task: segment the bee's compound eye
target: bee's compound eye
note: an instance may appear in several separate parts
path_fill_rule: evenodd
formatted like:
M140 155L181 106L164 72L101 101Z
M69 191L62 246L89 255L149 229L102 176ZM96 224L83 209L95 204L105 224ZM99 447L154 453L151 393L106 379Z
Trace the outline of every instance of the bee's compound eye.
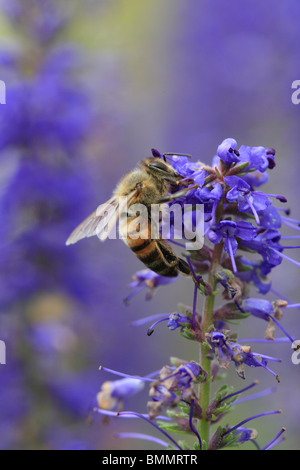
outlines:
M167 168L163 161L156 161L149 163L148 166L150 169L156 169L161 170L166 172L167 170Z

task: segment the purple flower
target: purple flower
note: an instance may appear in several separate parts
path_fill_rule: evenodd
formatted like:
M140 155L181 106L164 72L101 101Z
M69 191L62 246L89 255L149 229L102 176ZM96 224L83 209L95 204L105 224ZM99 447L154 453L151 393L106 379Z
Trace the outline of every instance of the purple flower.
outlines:
M236 430L242 430L244 429L245 431L244 437L247 439L250 435L246 430L245 428L241 427L245 424L253 420L258 418L272 415L281 414L283 410L274 410L276 411L265 412L257 414L248 418L244 420L238 424L232 427L230 427L223 433L223 437L235 431L235 435L237 434ZM277 440L278 436L276 436Z
M246 240L247 239L242 239L240 242L241 245L260 254L263 258L264 261L273 267L278 265L282 263L282 258L278 252L282 252L282 248L279 242L281 238L281 234L277 230L269 229L258 234L255 238Z
M61 242L72 225L76 223L80 214L84 214L87 202L92 198L89 192L88 175L83 172L70 174L63 169L53 168L39 161L22 161L12 178L0 202L0 211L2 220L0 252L2 253L2 267L0 271L0 304L7 305L17 300L26 299L40 291L54 291L59 283L60 289L82 300L90 297L95 286L92 269L88 260L80 262L80 252L69 252L62 246ZM73 268L74 264L81 264L82 270L81 276Z
M171 408L176 406L180 402L180 397L173 390L169 389L166 385L159 382L154 382L151 387L149 395L151 399L147 404L147 408L149 415L149 419L153 419L157 417L162 411L163 407L167 408Z
M225 241L225 249L228 253L230 251L228 248L229 242L232 246L232 248L234 255L236 252L238 244L235 238L239 238L243 240L251 240L256 237L257 232L256 228L252 224L243 221L237 222L230 220L223 220L214 227L209 235L210 241L216 244L220 243L223 238Z
M243 309L247 312L251 312L251 314L267 321L269 320L269 315L274 313L274 309L272 303L265 299L261 299L259 298L255 299L251 298L243 301Z
M266 150L267 157L269 164L269 169L273 169L276 166L275 159L276 150L273 148L271 148Z
M8 312L8 331L18 346L10 350L12 356L19 359L18 381L11 382L3 376L1 392L5 409L11 414L10 400L21 421L32 420L36 423L36 429L28 442L32 444L40 430L40 410L44 417L44 432L40 444L49 447L49 429L66 429L66 418L70 425L72 416L80 414L86 418L89 404L95 392L95 370L91 375L89 367L98 357L97 349L92 351L90 342L92 325L96 326L99 318L99 303L105 301L103 284L94 254L85 250L67 251L63 241L73 226L78 223L95 203L91 180L95 167L93 162L86 159L87 138L91 136L93 111L86 86L81 79L83 62L73 46L59 44L57 35L66 20L57 7L59 2L52 0L12 0L4 3L10 11L10 18L21 39L16 47L17 53L2 51L2 78L7 82L7 104L1 108L0 127L1 172L2 176L0 205L1 221L0 307ZM1 444L9 448L23 446L28 437L15 430L21 426L10 416L10 428L2 412L1 417L1 435L7 435L7 442ZM106 293L110 308L114 309L114 297ZM90 322L81 323L83 312L88 314ZM18 318L18 329L13 328L15 314ZM45 320L48 315L56 320L52 323ZM71 359L80 356L80 362ZM9 389L11 397L4 395ZM60 371L58 364L65 364ZM18 395L10 392L18 389ZM35 404L27 409L27 403ZM68 427L69 437L72 428Z
M271 271L273 266L268 263L264 261L254 261L244 257L239 257L238 262L238 272L237 274L240 279L245 282L250 283L252 282L261 294L265 294L269 292L271 288L272 284L271 280L267 276Z
M167 321L167 327L172 331L177 330L175 329L180 328L180 331L183 332L186 326L192 323L190 318L180 313L174 313L170 314L160 314L152 315L148 317L144 317L140 319L133 322L132 325L135 326L140 326L150 321L156 320L147 330L147 335L150 336L154 333L154 328L159 324Z
M217 154L220 159L227 165L231 165L232 163L236 163L240 161L239 154L240 153L236 150L237 144L236 140L232 138L227 138L220 144L217 150Z
M199 199L200 199L203 204L207 203L211 201L215 202L213 203L217 203L221 200L223 193L223 188L221 184L220 183L216 183L212 188L204 187L203 188L198 190Z
M250 346L243 346L237 343L230 341L226 335L219 331L213 331L205 335L208 343L211 347L211 355L216 356L221 367L227 369L232 361L235 365L236 371L241 378L245 379L245 375L244 366L246 365L250 367L262 367L275 376L278 381L279 379L277 374L267 367L268 361L281 362L279 359L252 352Z
M192 175L196 173L197 169L195 164L196 163L191 161L189 157L185 156L178 155L174 155L172 156L167 158L177 172L182 176L186 178L190 178L194 177Z
M242 176L242 179L246 182L252 187L259 187L268 182L269 178L269 176L267 172L253 171Z
M262 193L251 191L251 188L248 183L241 178L237 176L229 176L224 178L225 183L233 189L229 190L226 196L229 203L237 202L239 211L244 212L252 211L253 214L257 223L260 224L260 221L258 215L261 212L265 211L266 209L271 203L268 197Z
M237 443L241 443L256 439L258 435L258 432L254 429L242 427L239 427L236 429L235 436L238 436Z
M181 399L187 400L195 396L194 385L201 371L200 367L195 363L188 363L179 366L174 370L168 366L163 367L159 375L159 380L152 382L150 390L150 394L151 401L149 401L147 405L150 419L155 418L161 411L163 406L169 408L177 405Z
M193 362L191 362L178 367L175 371L169 378L173 377L173 381L175 378L176 388L179 388L177 389L183 388L184 390L189 387L190 387L191 383L194 382L200 373L200 370L199 365Z
M67 83L66 77L47 73L47 75L36 76L30 79L22 79L7 90L9 104L3 111L1 119L2 131L0 137L0 148L21 146L29 153L35 155L42 150L48 154L50 149L56 146L61 151L66 152L70 155L77 155L77 148L86 136L88 132L92 114L86 98L78 88ZM47 114L44 113L47 108Z
M160 276L160 275L154 272L149 269L145 269L138 271L132 276L133 280L129 285L129 287L133 291L123 300L126 304L130 301L132 297L145 288L147 291L146 300L150 300L153 296L157 288L161 285L166 285L175 282L177 278L169 278L164 276Z
M252 224L243 221L237 222L230 220L223 220L214 226L208 233L208 237L211 242L215 244L219 244L224 238L224 249L230 256L232 263L234 271L237 272L234 256L237 250L238 246L238 242L236 238L247 241L254 239L257 233L256 228Z
M174 313L170 315L167 325L168 328L172 331L177 330L175 329L180 328L182 329L187 324L191 324L191 320L186 316L179 313Z
M280 215L278 211L274 206L270 205L264 211L259 214L260 216L260 226L267 229L277 229L281 228L282 223Z
M245 312L250 312L254 316L264 320L268 322L268 326L265 335L266 339L274 340L275 325L282 330L285 335L288 337L293 344L294 340L285 330L278 321L282 318L282 312L281 308L287 307L288 302L284 300L279 300L271 302L266 299L254 298L250 298L245 300L244 299L242 306Z
M100 391L97 395L97 404L100 409L109 410L116 410L120 411L123 407L124 401L130 397L140 392L144 387L144 381L139 379L133 378L125 378L120 380L112 381L108 381L103 383Z
M255 147L246 146L242 145L239 149L239 156L240 162L250 162L246 170L257 170L261 172L265 172L269 167L269 162L267 153L267 149L261 146Z
M223 195L223 188L220 183L216 183L211 189L204 187L196 191L196 196L200 202L204 204L204 210L206 214L205 222L209 222L209 226L206 232L206 234L210 227L215 221L215 216L216 210L221 199Z

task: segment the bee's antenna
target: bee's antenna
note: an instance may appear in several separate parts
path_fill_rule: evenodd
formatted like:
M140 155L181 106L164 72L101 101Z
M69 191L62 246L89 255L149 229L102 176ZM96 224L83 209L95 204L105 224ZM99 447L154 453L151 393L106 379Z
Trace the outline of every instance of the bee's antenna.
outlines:
M161 158L162 156L162 155L157 149L153 148L152 147L151 152L154 158Z
M154 158L163 158L164 162L166 162L166 157L169 156L176 156L187 157L191 159L192 159L192 156L188 154L180 153L169 152L162 154L156 149L154 148L152 148L151 151Z
M187 157L191 159L193 158L192 155L183 153L179 153L169 152L168 153L164 153L163 155L164 159L166 156L178 156Z
M163 159L166 164L166 159L165 155L167 154L161 154L157 149L153 148L152 147L151 151L154 158L163 158Z

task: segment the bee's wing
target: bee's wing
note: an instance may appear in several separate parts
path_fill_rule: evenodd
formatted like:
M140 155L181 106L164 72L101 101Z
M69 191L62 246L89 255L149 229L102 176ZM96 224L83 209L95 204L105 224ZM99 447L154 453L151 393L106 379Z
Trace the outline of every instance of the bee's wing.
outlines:
M101 205L89 216L74 230L66 241L66 245L74 244L83 238L87 238L96 235L98 232L98 230L103 230L102 225L107 225L109 217L110 219L115 213L118 208L118 201L112 198L105 203Z
M101 241L105 241L116 226L117 221L131 199L136 195L137 191L133 191L127 197L117 198L113 197L105 203L101 205L74 230L66 241L66 245L74 244L82 239L97 235Z

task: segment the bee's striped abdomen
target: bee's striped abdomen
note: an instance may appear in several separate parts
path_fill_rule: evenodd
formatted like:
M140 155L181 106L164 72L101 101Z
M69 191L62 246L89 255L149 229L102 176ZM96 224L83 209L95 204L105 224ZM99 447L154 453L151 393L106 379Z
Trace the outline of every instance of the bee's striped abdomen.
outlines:
M148 249L150 244L152 243L152 240L148 240L138 239L139 240L134 240L134 243L128 243L128 246L130 246L131 250L139 256L139 253L145 251L145 249ZM130 241L133 242L133 240Z
M173 265L170 265L165 259L157 241L156 240L152 240L150 245L148 251L142 255L138 255L139 259L147 266L153 271L161 275L169 277L175 277L179 274L176 268L177 263L177 259L174 260Z
M150 269L158 274L168 277L176 277L181 270L181 261L165 241L161 240L151 239L151 223L149 222L146 226L139 231L139 238L136 238L137 232L127 232L127 238L124 240L129 247L144 264ZM186 270L182 273L190 274Z

